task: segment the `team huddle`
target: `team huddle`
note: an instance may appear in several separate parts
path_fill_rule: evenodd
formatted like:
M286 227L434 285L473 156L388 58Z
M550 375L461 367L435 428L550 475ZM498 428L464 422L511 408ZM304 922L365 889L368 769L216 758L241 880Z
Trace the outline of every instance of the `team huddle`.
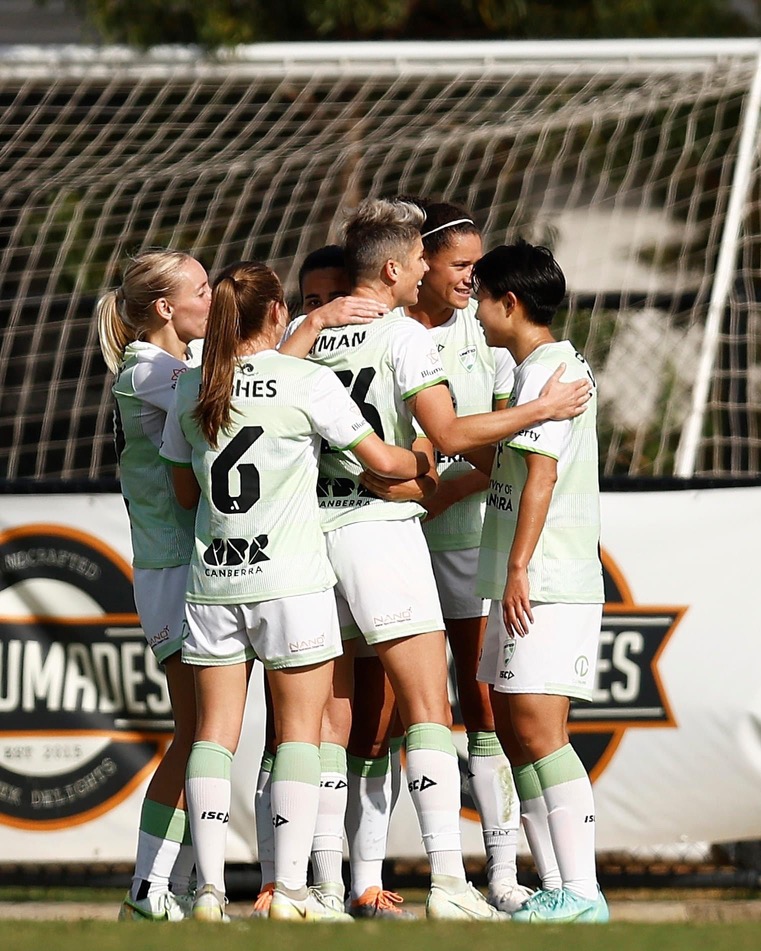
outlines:
M265 666L266 738L254 803L262 885L253 914L294 921L412 918L382 879L389 822L401 783L401 755L432 875L425 913L431 919L604 922L609 914L596 879L593 794L589 779L567 736L570 700L591 700L604 595L600 559L595 379L571 341L555 341L549 326L565 295L565 278L549 250L520 241L483 253L480 231L467 211L451 204L404 197L364 200L345 219L341 242L308 254L300 269L301 315L292 321L276 273L258 261L235 262L210 282L199 261L178 251L146 251L130 259L119 286L97 304L101 349L113 374L121 484L132 532L135 602L147 640L165 670L175 723L174 737L149 784L141 812L135 872L120 919L225 921L224 849L232 796L231 765L241 734L250 673L257 659ZM460 779L448 692L447 640L453 657L467 741L470 790L482 823L489 894L467 882L460 842ZM536 892L517 882L516 851L522 825L542 883ZM341 874L345 843L349 854L350 893Z

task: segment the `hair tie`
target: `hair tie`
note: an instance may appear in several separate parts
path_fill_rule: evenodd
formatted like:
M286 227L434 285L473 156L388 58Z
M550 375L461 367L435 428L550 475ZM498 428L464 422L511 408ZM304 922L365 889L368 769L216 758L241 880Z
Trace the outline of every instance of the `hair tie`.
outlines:
M424 239L433 234L442 230L461 224L469 224L476 225L470 218L461 218L448 222L421 234L421 238Z

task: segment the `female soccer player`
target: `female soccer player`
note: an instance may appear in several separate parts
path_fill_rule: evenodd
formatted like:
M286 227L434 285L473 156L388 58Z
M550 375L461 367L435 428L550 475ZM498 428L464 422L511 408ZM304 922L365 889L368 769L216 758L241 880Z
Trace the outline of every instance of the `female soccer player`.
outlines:
M516 853L520 815L510 767L496 736L487 685L478 683L476 677L489 603L475 595L476 573L488 478L459 456L447 456L437 451L439 483L434 496L424 500L416 483L392 484L369 473L363 479L364 484L382 497L392 499L417 498L428 513L422 523L431 556L447 634L455 665L459 703L468 739L468 771L470 790L481 820L487 861L490 902L498 909L512 914L533 892L516 881ZM430 332L441 359L458 416L463 417L504 407L511 391L514 361L508 350L488 347L475 315L476 303L471 296L473 267L482 254L481 233L469 211L449 203L412 199L427 213L422 238L428 270L422 281L417 301L406 310ZM373 722L355 709L352 741L363 720Z
M188 762L186 790L195 846L199 890L192 910L195 919L224 920L224 854L231 795L230 766L239 738L252 660L256 656L264 663L273 704L277 748L272 775L271 798L275 840L275 888L269 917L284 920L349 919L306 889L307 862L315 823L320 777L319 736L323 709L330 689L333 658L342 653L333 588L335 578L327 558L316 497L320 436L330 445L352 453L376 473L413 478L428 470L428 457L382 443L331 371L275 351L288 319L282 288L275 274L263 264L246 262L229 267L214 284L203 366L182 378L165 428L162 456L174 465L175 488L182 505L199 505L186 608L187 636L183 646L183 662L194 666L198 709L196 734Z
M537 892L513 915L514 921L607 922L609 910L597 884L595 860L595 811L591 782L569 739L567 728L570 700L591 701L598 655L604 588L599 552L599 487L596 424L596 386L589 365L569 340L556 341L549 327L565 293L565 277L549 249L520 242L492 250L476 264L473 278L478 297L478 316L490 345L508 347L517 362L512 402L517 408L530 402L561 364L566 366L567 379L588 380L594 388L588 411L577 419L536 423L500 443L494 456L478 569L478 591L492 601L477 677L491 686L497 733L512 762L523 809L527 812L526 830L536 859L546 851L557 861L559 886Z
M97 307L99 338L105 362L116 377L113 389L121 487L128 508L133 552L135 603L145 635L158 661L164 666L175 723L175 733L148 787L141 811L135 872L131 888L120 909L119 919L180 920L191 909L186 897L193 861L184 795L185 768L195 729L195 702L192 672L181 664L180 651L188 568L193 544L193 513L180 508L174 496L169 468L158 456L166 414L173 401L177 381L189 366L188 344L204 336L211 292L205 270L197 260L182 252L154 250L137 254L124 270L121 286L100 298Z

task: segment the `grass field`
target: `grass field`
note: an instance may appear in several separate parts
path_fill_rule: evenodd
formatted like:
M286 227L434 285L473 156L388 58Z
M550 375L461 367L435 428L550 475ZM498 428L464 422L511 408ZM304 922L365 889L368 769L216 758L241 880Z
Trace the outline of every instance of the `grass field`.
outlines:
M241 920L225 925L205 925L191 922L159 926L94 922L0 922L0 947L5 951L84 951L207 951L216 946L228 951L251 951L252 947L290 951L392 951L456 951L475 946L481 951L505 951L511 947L525 951L542 951L560 947L566 951L687 951L757 951L761 943L761 928L758 923L695 925L651 925L613 924L605 926L535 926L504 924L359 922L348 925L276 925L265 921Z

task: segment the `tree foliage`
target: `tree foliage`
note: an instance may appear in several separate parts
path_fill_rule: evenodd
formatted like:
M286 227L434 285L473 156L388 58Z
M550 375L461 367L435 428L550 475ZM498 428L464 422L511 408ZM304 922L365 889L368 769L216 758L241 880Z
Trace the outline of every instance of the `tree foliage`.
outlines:
M761 0L730 4L725 0L446 0L222 0L74 0L66 0L68 6L80 13L105 41L147 47L163 43L198 44L208 48L269 41L350 40L620 38L755 36L761 23Z

